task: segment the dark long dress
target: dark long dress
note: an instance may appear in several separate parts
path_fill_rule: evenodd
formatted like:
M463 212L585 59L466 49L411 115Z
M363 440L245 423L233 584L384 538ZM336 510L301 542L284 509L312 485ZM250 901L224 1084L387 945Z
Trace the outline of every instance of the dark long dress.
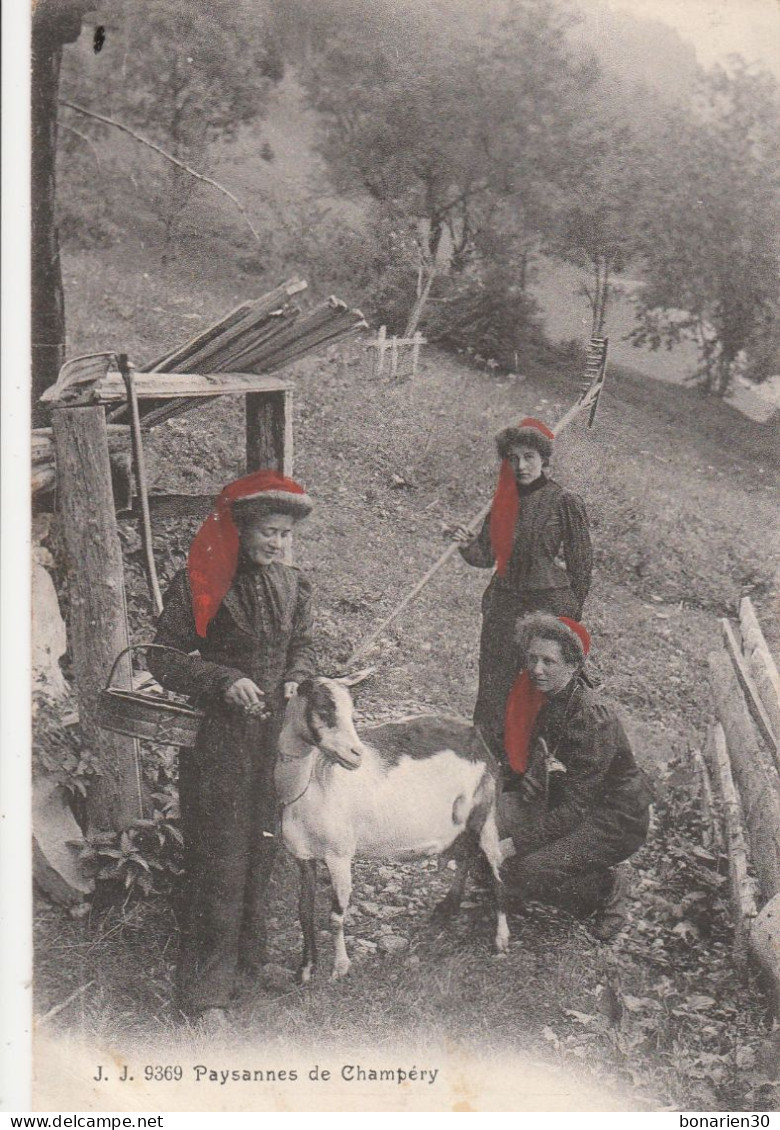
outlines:
M227 1007L239 970L251 970L264 960L267 887L276 850L276 800L273 780L276 740L284 707L283 685L315 674L310 585L301 571L280 563L257 567L240 565L233 584L202 639L196 633L186 569L177 574L167 593L155 640L195 656L151 651L148 666L164 686L193 697L207 712L195 749L182 751L179 763L180 804L185 845L185 883L180 920L182 932L177 975L177 1004L191 1016L211 1007ZM224 692L240 677L249 676L263 691L273 714L269 721L250 716L225 701Z
M553 480L542 475L527 487L518 487L519 509L511 554L504 577L494 574L483 596L479 665L479 688L473 717L494 753L504 761L504 722L507 699L516 673L514 635L517 618L530 612L541 611L580 620L584 603L589 591L592 571L592 551L585 505L579 496L566 490ZM491 542L488 516L475 540L459 550L467 564L486 569L496 564Z
M610 868L635 853L646 839L652 795L642 770L637 766L626 734L614 708L577 676L566 688L549 698L538 715L531 740L531 755L525 776L536 780L542 799L522 803L518 792L504 792L500 804L501 835L511 834L517 853L501 870L510 896L555 903L583 916L595 909L609 884ZM540 739L544 740L549 754L566 770L549 772Z

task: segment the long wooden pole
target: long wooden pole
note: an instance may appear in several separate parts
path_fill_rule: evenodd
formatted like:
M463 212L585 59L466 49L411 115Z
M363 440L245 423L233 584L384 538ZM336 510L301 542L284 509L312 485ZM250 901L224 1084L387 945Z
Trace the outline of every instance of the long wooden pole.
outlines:
M122 554L117 530L111 480L105 414L101 407L56 407L52 414L57 468L57 500L68 557L69 603L68 629L84 744L98 756L101 771L87 797L89 827L91 831L122 830L143 813L136 739L102 730L96 720L98 700L105 683L106 674L118 653L128 646ZM129 686L129 663L122 674Z
M345 668L349 669L358 658L366 653L387 628L414 599L459 548L458 543L453 542L395 608L355 648L346 662ZM552 430L557 438L578 414L591 406L591 402L583 396L557 423ZM492 499L468 522L465 528L475 535L491 509Z

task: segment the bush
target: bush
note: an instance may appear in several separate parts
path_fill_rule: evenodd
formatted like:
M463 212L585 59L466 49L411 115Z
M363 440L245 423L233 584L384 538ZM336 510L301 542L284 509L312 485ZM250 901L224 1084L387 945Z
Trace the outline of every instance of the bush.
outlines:
M499 268L489 268L480 274L455 275L443 278L435 289L431 309L425 320L425 330L428 338L450 349L462 350L471 349L511 370L528 351L543 345L543 339L538 304Z

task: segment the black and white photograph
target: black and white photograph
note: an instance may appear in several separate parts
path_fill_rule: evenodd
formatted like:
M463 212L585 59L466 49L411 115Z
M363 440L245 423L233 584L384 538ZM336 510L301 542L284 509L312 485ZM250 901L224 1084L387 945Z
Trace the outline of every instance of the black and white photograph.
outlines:
M29 25L29 166L13 172L29 193L29 313L29 441L13 487L31 521L16 591L31 582L30 690L32 739L6 755L29 779L31 859L19 912L32 949L31 1111L156 1112L777 1112L780 1083L780 703L778 595L780 7L766 0L33 0ZM22 637L9 630L9 585L4 586L3 666L25 663ZM3 788L3 817L28 804Z

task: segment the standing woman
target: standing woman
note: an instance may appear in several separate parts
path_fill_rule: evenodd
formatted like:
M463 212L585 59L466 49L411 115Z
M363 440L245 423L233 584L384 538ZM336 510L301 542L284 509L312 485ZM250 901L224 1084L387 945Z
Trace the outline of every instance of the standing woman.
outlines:
M310 512L313 502L298 483L274 471L261 470L228 484L193 540L186 567L177 574L168 590L155 641L185 654L151 650L148 665L163 686L192 697L207 712L194 749L182 751L179 766L180 803L185 849L185 885L177 975L177 1006L187 1015L220 1026L240 972L254 973L265 960L267 890L276 850L276 801L273 778L277 739L286 700L294 694L299 682L315 673L310 584L301 572L283 561L294 524Z
M505 428L496 436L497 451L502 461L490 513L476 538L459 526L453 535L461 545L459 552L468 564L482 568L496 567L483 597L479 665L479 684L474 719L494 753L505 761L504 723L507 698L516 673L514 635L518 617L539 611L579 621L591 583L592 553L587 514L581 497L564 489L545 473L553 451L554 433L537 419L525 418L517 426Z

